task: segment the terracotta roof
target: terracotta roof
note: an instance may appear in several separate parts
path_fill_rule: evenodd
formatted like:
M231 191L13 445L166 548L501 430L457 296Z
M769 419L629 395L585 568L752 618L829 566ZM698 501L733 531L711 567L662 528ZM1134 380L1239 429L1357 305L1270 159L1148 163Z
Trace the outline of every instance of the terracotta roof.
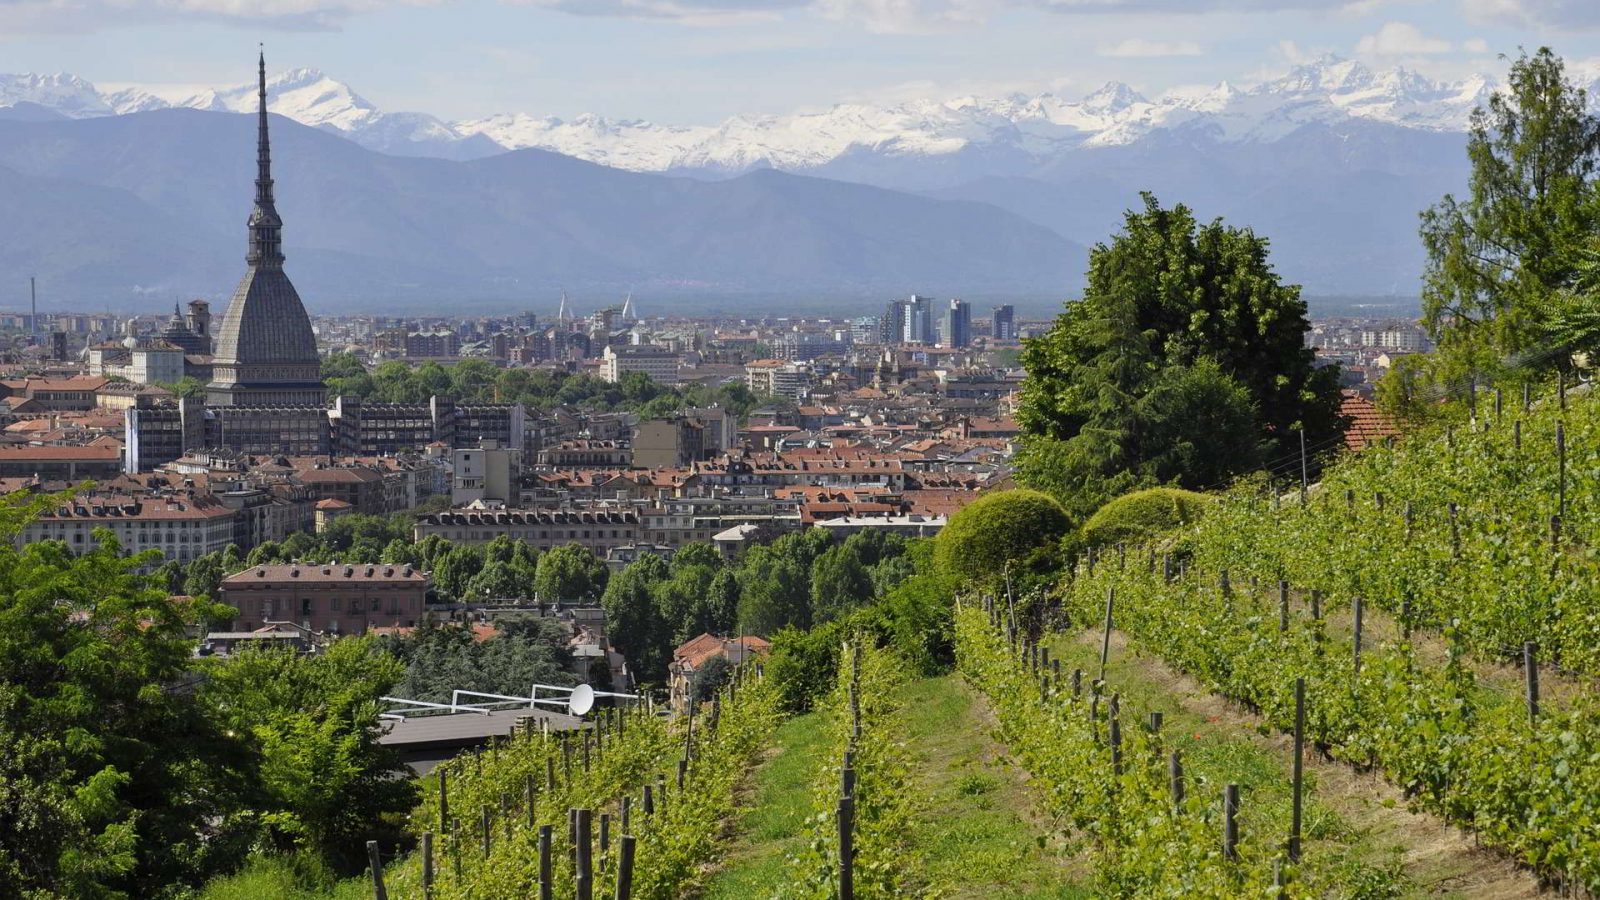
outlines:
M323 510L348 509L353 508L351 503L332 498L328 498L320 501L315 504L315 508Z
M351 564L330 563L326 564L279 564L254 566L224 579L222 585L236 587L246 584L284 582L312 582L321 583L355 581L403 582L425 584L429 581L428 575L410 566L382 564Z
M749 654L764 655L770 651L771 645L769 641L756 636L743 636L736 638L722 638L705 632L678 647L674 652L674 664L681 667L686 667L691 671L697 668L706 660L715 655L724 654L727 649L742 646Z
M115 446L102 446L0 446L0 462L21 461L95 461L108 462L117 461L120 457L120 449Z
M1346 431L1345 442L1347 448L1356 451L1380 442L1391 436L1400 434L1400 430L1392 420L1382 414L1371 401L1352 391L1345 391L1342 396L1340 411L1342 416L1348 417L1349 425Z

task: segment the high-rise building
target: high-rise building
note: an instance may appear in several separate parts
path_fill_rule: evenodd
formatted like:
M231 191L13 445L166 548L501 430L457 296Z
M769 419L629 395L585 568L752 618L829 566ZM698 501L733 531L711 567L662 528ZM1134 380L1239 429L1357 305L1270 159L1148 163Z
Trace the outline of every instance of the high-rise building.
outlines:
M901 338L902 342L910 344L931 344L935 342L934 319L932 312L932 298L913 294L908 300L904 301L905 311L904 329Z
M939 331L939 341L942 346L949 348L965 348L971 344L971 322L970 305L966 300L952 299L940 310Z
M314 331L297 292L283 270L282 221L275 207L270 159L264 54L258 62L258 152L255 203L248 221L247 271L236 289L216 335L213 375L207 391L209 405L216 407L324 406L325 394Z
M991 336L994 341L1011 341L1017 338L1015 323L1014 307L1008 304L994 307L991 318Z

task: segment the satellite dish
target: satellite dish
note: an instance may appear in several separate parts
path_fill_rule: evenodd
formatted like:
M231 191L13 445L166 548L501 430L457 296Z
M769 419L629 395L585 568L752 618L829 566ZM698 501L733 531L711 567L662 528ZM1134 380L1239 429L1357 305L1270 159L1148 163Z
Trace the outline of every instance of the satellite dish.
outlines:
M581 684L572 689L568 702L568 711L574 716L581 717L593 708L595 700L595 694L592 688L586 684Z

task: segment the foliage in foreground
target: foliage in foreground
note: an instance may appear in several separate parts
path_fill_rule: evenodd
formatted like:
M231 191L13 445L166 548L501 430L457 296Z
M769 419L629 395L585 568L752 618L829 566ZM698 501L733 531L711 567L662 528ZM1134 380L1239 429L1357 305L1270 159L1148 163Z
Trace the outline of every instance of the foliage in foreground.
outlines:
M568 810L591 809L597 836L601 813L611 816L610 849L602 853L595 842L595 881L602 887L614 881L618 840L623 833L637 837L632 896L645 900L670 900L697 886L718 847L725 815L733 803L735 787L770 738L778 720L775 693L747 666L692 719L682 718L668 720L636 710L614 718L594 744L574 733L559 738L530 731L490 750L458 758L441 767L451 820L447 827L439 820L440 782L436 780L413 820L412 831L437 834L435 898L450 900L537 896L539 826L552 828L555 896L573 896L575 874L569 857ZM490 847L485 855L478 825L485 810L491 818ZM413 879L421 862L414 857L397 867L398 878ZM676 781L676 764L688 747L687 782L680 788ZM646 815L642 799L647 784L653 793L654 813ZM621 815L624 797L631 802L626 825ZM595 895L609 895L609 886L600 888Z
M917 855L906 840L915 811L909 786L911 761L896 724L908 672L896 654L858 636L841 649L841 664L832 690L821 707L828 736L826 751L818 757L811 780L813 814L809 819L809 838L804 849L790 860L791 878L772 895L779 900L831 900L839 896L838 804L841 794L841 774L847 749L855 776L852 874L855 896L864 900L907 896L918 875ZM859 709L860 737L854 737L853 702Z

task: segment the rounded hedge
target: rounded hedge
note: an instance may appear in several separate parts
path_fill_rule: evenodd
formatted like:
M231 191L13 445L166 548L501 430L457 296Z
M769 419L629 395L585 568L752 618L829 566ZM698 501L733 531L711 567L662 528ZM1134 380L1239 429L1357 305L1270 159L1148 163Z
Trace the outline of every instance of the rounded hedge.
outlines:
M987 580L1002 575L1007 562L1021 562L1042 548L1055 548L1072 527L1068 514L1053 497L1037 491L1019 489L988 493L956 512L935 539L935 562L942 571L965 580Z
M1082 544L1087 547L1100 547L1122 543L1132 543L1191 524L1200 518L1211 498L1204 494L1175 488L1152 488L1131 493L1110 501L1096 511L1084 525L1081 534Z

